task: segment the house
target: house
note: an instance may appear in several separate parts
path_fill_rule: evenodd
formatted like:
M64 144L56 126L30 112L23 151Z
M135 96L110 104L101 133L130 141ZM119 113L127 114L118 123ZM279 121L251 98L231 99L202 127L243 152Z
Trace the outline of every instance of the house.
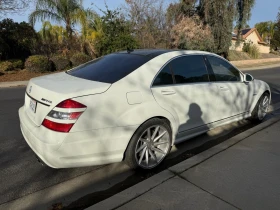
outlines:
M236 44L237 40L237 36L236 33L232 33L232 43L230 47L230 50L242 51L242 49L245 41L246 42L251 42L256 45L259 49L260 53L269 53L270 51L270 47L268 43L264 42L257 30L256 28L250 28L246 29L243 29L241 32L242 40L238 47Z

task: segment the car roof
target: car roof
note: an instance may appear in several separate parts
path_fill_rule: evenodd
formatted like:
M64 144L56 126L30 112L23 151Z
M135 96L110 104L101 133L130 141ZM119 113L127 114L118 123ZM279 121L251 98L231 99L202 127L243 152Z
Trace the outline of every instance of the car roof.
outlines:
M183 54L213 54L208 52L202 51L185 50L173 49L175 50L165 49L141 49L129 50L129 49L126 51L121 51L116 53L127 54L128 54L144 56L150 59L154 58L162 54L174 52L179 52Z

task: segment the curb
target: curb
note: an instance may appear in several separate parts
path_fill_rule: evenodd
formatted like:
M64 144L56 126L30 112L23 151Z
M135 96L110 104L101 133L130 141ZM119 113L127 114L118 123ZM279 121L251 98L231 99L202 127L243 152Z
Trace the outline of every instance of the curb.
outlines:
M27 86L27 85L29 81L16 81L14 82L0 82L0 88L5 88L14 87L23 86Z
M102 209L115 209L122 206L127 203L156 187L166 181L174 177L179 174L184 172L193 167L203 162L217 154L222 152L252 135L262 130L279 121L280 121L280 115L256 126L227 140L207 150L171 167L133 186L117 194L94 205L87 208L87 210Z

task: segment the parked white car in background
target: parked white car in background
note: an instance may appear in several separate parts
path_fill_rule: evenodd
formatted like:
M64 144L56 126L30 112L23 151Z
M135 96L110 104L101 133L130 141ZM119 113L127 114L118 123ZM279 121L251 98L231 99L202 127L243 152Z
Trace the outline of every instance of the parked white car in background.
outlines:
M214 54L198 51L139 50L115 53L94 60L66 72L31 79L26 90L24 106L19 109L20 124L23 135L29 145L41 160L49 166L55 168L62 168L88 166L124 161L133 168L151 169L159 165L169 152L171 146L198 135L218 126L243 119L248 118L260 121L265 117L270 101L270 88L264 81L254 80L252 76L241 72L224 59Z

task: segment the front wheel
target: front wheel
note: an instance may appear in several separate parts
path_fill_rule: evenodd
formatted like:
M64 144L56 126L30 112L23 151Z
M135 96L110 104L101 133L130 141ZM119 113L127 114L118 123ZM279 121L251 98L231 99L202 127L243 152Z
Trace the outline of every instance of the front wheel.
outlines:
M125 154L125 162L132 168L152 169L159 165L169 152L171 147L171 129L167 122L157 118L149 120L139 127L133 136L129 144Z
M264 93L261 98L260 98L253 111L252 114L251 120L255 121L256 122L261 122L265 117L268 111L269 107L269 95L268 93Z

